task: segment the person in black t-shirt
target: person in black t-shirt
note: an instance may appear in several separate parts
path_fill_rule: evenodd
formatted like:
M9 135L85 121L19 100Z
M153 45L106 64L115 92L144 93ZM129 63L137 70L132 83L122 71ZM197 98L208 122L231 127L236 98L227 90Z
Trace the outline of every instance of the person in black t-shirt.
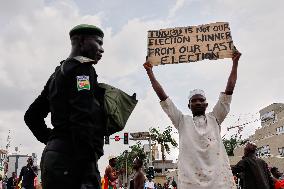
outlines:
M12 176L8 179L7 184L7 189L15 189L16 187L17 182L16 177L16 173L14 172L12 172Z
M26 166L22 167L19 177L18 184L22 179L22 185L21 183L22 189L35 189L34 184L34 180L37 175L36 170L37 172L37 168L34 166L33 165L33 158L31 157L29 157L27 161L28 162Z
M256 152L257 148L256 144L252 143L253 142L248 142L244 149L244 156L236 165L232 167L232 171L235 176L238 173L243 173L243 175L242 184L244 188L253 189L272 189L273 187L273 182L267 163L263 160L257 157L256 156Z

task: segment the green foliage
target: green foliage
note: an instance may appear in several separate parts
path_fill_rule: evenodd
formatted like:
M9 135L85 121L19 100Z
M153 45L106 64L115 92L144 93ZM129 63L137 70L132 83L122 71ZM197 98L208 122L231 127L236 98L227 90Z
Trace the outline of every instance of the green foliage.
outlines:
M223 141L224 146L229 157L230 156L234 156L234 152L233 152L236 147L236 146L245 144L248 141L246 140L239 139L241 138L237 136L239 135L234 135L229 139L222 139Z
M146 159L146 155L144 151L140 141L136 143L136 144L129 147L130 149L129 151L125 150L121 155L117 156L117 160L116 169L120 171L121 174L125 174L126 172L126 160L127 162L127 172L129 176L133 171L133 162L136 157L139 157L144 163Z
M151 138L152 140L157 142L161 147L162 159L164 162L166 158L165 155L165 150L169 155L170 153L170 148L169 144L170 144L174 147L177 147L178 145L174 138L172 138L172 127L170 126L168 126L163 132L158 129L154 128L150 128L150 132Z

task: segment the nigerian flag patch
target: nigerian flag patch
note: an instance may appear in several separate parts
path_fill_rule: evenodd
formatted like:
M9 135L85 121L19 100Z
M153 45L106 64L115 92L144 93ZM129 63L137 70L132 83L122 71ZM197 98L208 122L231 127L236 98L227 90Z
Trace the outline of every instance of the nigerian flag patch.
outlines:
M79 76L75 77L77 78L77 87L78 91L85 90L90 90L90 85L89 76L81 75L83 76Z

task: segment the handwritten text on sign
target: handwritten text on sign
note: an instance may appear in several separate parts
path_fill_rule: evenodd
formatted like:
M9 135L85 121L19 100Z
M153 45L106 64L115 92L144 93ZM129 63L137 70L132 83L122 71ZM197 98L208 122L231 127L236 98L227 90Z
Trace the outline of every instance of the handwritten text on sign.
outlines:
M227 58L232 58L232 53L235 48L232 39L228 22L217 22L217 23L195 26L181 27L157 30L148 31L148 59L152 65L166 64L183 63L193 62L202 60L206 59L213 60Z

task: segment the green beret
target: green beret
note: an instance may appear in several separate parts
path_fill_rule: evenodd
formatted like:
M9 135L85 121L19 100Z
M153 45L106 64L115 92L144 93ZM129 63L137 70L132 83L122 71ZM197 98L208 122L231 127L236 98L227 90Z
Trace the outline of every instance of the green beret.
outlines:
M81 25L78 25L71 29L69 33L71 39L71 37L77 34L90 35L96 35L102 37L104 37L104 33L103 32L100 28L93 25L83 24L79 24Z

